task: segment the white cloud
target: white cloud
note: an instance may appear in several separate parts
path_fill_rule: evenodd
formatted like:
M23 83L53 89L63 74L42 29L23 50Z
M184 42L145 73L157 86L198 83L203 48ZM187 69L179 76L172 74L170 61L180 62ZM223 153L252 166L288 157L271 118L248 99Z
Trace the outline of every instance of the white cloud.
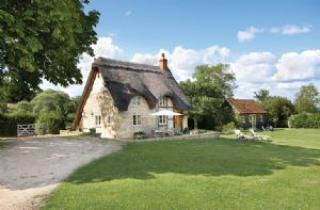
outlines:
M76 96L81 95L87 78L91 69L91 65L95 58L85 53L81 56L80 63L79 61L78 66L81 71L83 78L83 84L81 85L71 85L65 88L63 87L54 85L45 80L43 82L40 87L43 89L52 89L64 91L68 93L68 94L72 96ZM100 37L97 41L97 43L93 45L92 46L93 49L96 57L102 56L110 58L122 58L123 56L123 51L121 48L116 45L115 46L111 37Z
M131 59L132 62L143 63L153 65L158 65L160 55L164 52L169 61L169 66L178 81L184 80L191 77L196 66L200 64L230 63L230 68L235 74L237 79L238 87L235 91L235 97L252 98L253 92L265 87L270 90L272 94L286 96L292 98L301 85L313 82L320 90L320 49L301 51L303 52L290 52L277 56L269 52L253 52L241 55L233 58L230 48L215 45L201 49L195 49L178 46L170 51L161 48L157 53L145 53L147 54L138 53L134 54ZM66 91L71 96L81 95L94 58L87 54L83 54L78 65L83 76L84 85L72 85L66 88L55 86L46 81L40 87L44 89L49 88ZM112 37L100 37L95 45L92 46L96 57L101 56L117 59L126 59L125 53L122 48L113 43Z
M261 28L257 28L252 26L246 29L247 30L240 31L237 33L237 37L239 42L246 42L250 41L255 38L255 37L257 33L262 33L264 30Z
M132 15L132 11L130 10L128 10L124 13L125 14L123 15L127 17Z
M230 65L231 69L235 74L237 79L237 81L242 82L259 83L269 81L276 70L274 65L276 60L274 55L272 53L268 52L251 52L253 53L246 54L239 57L236 61L231 63Z
M284 35L293 35L297 34L306 33L310 32L312 27L311 25L303 25L301 26L293 24L289 24L281 27L272 27L270 30L271 33L280 33Z
M300 53L292 52L283 54L280 58L276 66L278 71L273 78L278 81L284 81L288 82L293 81L304 81L314 79L320 79L320 50L308 50Z
M296 92L297 92L301 85L305 85L309 83L314 83L320 90L320 50L307 50L300 52L293 52L285 53L279 57L276 56L269 52L256 52L243 55L230 64L231 70L235 73L239 87L235 92L237 97L253 97L253 92L263 88L269 89L272 94L285 96L291 98L293 98Z
M146 54L136 53L131 60L133 62L144 63L154 65L158 65L158 61L160 57L161 53L165 53L169 61L169 66L173 71L173 73L177 80L184 80L191 77L195 67L200 64L210 64L215 63L224 62L230 54L230 49L225 47L213 46L206 48L197 50L185 48L181 46L178 46L173 49L172 53L163 49L159 50L159 52L155 54Z

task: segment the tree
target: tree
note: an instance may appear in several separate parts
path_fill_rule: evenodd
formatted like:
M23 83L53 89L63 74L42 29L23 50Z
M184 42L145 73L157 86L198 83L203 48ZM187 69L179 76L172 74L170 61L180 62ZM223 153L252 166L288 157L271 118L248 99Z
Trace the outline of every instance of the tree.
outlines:
M37 95L31 102L31 103L33 107L33 111L35 114L43 112L46 113L54 111L59 113L64 116L69 113L68 112L68 107L70 102L70 98L69 97L66 93L59 91L49 90L47 90Z
M72 84L80 84L82 81L82 76L77 64L82 53L87 53L93 56L93 51L91 45L96 42L96 33L94 30L99 18L99 13L95 11L84 12L84 5L90 2L87 0L53 0L49 1L37 0L26 0L22 1L2 0L0 6L0 86L8 86L8 90L11 96L15 96L10 100L15 101L23 99L31 99L33 94L39 90L39 84L45 79L54 84L58 84L65 86Z
M316 113L320 102L320 98L319 93L315 86L312 84L309 85L301 86L300 91L296 94L295 103L296 111L299 113L305 113L303 112L312 113Z
M271 96L261 102L263 107L266 111L268 114L268 116L271 121L275 127L286 127L287 125L288 119L293 113L294 115L294 106L290 100L284 97L276 96Z
M254 98L255 98L260 102L264 101L265 100L270 97L270 93L269 90L265 89L261 89L257 92L254 92Z
M49 132L53 131L55 133L60 129L64 129L66 120L68 115L70 99L68 95L63 92L51 90L46 90L35 97L31 102L33 108L33 112L36 117L36 124L40 126L43 122L47 127L47 131Z
M27 101L21 101L17 103L16 108L16 112L19 113L33 113L33 107L31 103Z
M7 110L7 101L6 96L4 90L0 88L0 114L3 113L5 113Z
M193 82L189 79L183 82L180 82L180 86L184 91L190 102L192 106L192 109L188 111L189 117L193 119L194 124L194 128L197 129L199 121L203 121L205 125L203 127L211 129L215 126L220 127L231 119L231 110L228 110L229 107L225 104L225 99L233 95L233 90L235 87L235 77L233 73L229 72L228 65L220 64L215 65L203 65L197 66L195 72L193 76Z

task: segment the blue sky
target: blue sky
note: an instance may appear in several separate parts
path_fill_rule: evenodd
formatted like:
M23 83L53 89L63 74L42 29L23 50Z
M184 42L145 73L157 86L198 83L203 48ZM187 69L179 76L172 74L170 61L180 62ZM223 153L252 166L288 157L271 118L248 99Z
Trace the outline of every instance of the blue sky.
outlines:
M320 1L314 0L285 0L251 1L204 0L200 1L192 0L158 0L154 1L146 0L109 0L103 1L93 0L87 9L97 9L101 14L101 18L97 30L99 36L108 36L115 33L114 39L116 43L124 48L129 55L137 52L148 53L162 49L173 49L175 46L180 45L190 48L204 48L210 45L216 44L229 47L239 53L251 51L271 51L277 54L283 53L289 51L297 51L320 47L320 33L319 29L320 25ZM267 33L262 34L253 41L245 44L238 42L236 35L239 30L243 30L250 26L269 28L275 26L282 26L287 24L308 25L312 25L312 33L308 33L297 36L272 36Z
M230 64L230 70L234 72L237 78L238 87L235 91L235 96L241 98L252 98L254 91L263 88L269 89L272 94L285 96L293 99L301 85L312 83L320 90L320 0L271 0L265 1L241 0L197 0L152 0L91 0L90 4L85 7L86 11L97 10L101 13L100 21L96 28L98 35L98 42L93 46L96 56L101 56L147 64L157 65L160 53L165 52L169 60L170 67L177 80L184 80L191 77L196 65L205 63L212 64L222 62ZM93 58L84 54L79 64L85 81ZM80 95L83 86L72 86L64 90L73 95Z

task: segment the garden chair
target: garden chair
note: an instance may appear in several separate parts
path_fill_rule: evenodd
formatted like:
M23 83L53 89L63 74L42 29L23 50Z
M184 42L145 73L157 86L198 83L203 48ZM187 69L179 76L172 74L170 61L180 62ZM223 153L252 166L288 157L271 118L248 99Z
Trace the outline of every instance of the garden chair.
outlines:
M234 131L236 135L237 139L241 140L245 140L248 138L240 131L242 130L236 129Z
M255 140L263 140L262 136L257 135L257 134L254 129L249 129L250 132Z

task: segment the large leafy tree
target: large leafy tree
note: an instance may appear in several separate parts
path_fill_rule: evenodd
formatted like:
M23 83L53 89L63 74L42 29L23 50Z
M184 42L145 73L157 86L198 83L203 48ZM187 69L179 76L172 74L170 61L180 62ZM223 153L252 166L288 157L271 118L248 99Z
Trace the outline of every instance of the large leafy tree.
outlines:
M318 91L316 87L312 84L308 85L301 86L301 87L299 91L296 95L295 101L296 111L299 113L307 112L308 113L314 113L318 111L318 107L320 102L320 96Z
M85 52L93 56L93 51L90 45L96 42L96 33L94 29L98 21L99 15L97 11L84 12L84 5L90 2L87 0L52 0L48 1L38 0L21 0L17 1L7 0L2 0L0 6L0 87L5 86L11 101L17 101L25 98L30 100L39 89L39 85L44 78L54 84L66 85L82 83L81 71L76 67L81 54Z
M203 65L197 66L192 80L190 79L180 83L181 88L182 88L189 99L192 106L192 109L188 111L189 117L193 119L195 129L199 128L198 127L198 121L202 121L204 123L203 127L211 129L214 127L221 126L232 118L231 114L231 110L227 110L228 108L225 103L225 99L233 95L233 90L235 87L235 78L234 74L229 71L228 65L220 64L215 65Z
M32 107L33 107L32 111L36 117L36 124L38 128L42 124L46 124L47 132L52 133L57 133L60 129L64 129L66 124L67 119L70 112L70 105L71 101L68 95L63 92L51 90L46 90L35 97L31 102Z
M288 119L291 115L295 113L295 107L291 101L287 98L286 97L274 96L270 95L270 94L269 90L265 89L260 89L259 91L255 92L254 93L254 97L261 103L263 107L266 111L267 112L270 123L277 127L287 127L288 123Z
M295 110L294 106L290 100L284 97L276 96L270 96L266 98L261 102L263 107L266 111L268 114L269 119L274 126L279 127L286 127L288 124L288 119L293 113L294 115Z

